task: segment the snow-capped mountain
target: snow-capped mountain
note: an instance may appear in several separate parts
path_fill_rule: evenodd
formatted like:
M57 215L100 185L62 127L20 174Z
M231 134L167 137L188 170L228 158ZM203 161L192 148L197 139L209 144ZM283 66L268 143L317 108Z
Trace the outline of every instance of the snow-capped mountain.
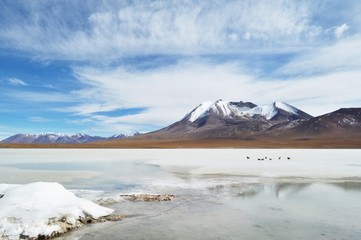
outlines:
M191 122L199 121L212 115L216 116L221 119L228 120L235 120L235 121L243 119L257 119L262 118L265 120L278 120L282 118L290 120L303 119L308 119L312 117L306 113L286 103L280 102L274 102L271 104L262 106L258 106L250 102L232 102L220 100L215 101L217 102L205 102L201 104L185 116L185 119Z
M276 102L266 105L259 105L249 102L237 102L218 100L214 102L204 102L185 115L183 119L163 129L144 135L156 139L169 138L173 139L182 138L192 138L196 139L203 138L247 138L256 134L265 133L269 129L276 126L279 128L289 128L291 125L296 126L303 122L312 118L312 116L295 107L283 102Z
M0 142L3 143L44 143L48 144L50 143L67 144L71 144L88 143L97 141L106 140L121 139L134 136L140 134L137 132L130 135L119 134L108 137L92 136L85 134L80 134L82 133L71 135L52 133L30 134L17 134L5 139Z
M46 133L42 133L40 134L17 134L5 139L0 142L5 143L72 143L70 144L79 143L87 143L107 139L102 137L96 136L92 136L84 134L66 135L67 134Z
M126 138L140 135L142 133L140 133L136 131L137 132L135 132L131 134L117 134L113 135L106 139L109 139L107 140L118 139L122 139Z
M323 137L331 139L338 138L347 139L348 135L353 138L361 136L361 108L347 108L316 117L314 117L295 107L283 102L276 102L266 105L259 105L249 102L235 102L219 100L213 102L204 102L185 115L185 117L179 121L174 123L167 127L154 132L142 135L142 139L166 140L200 140L229 139L250 140L263 139L275 141L286 141L286 139L299 139L303 141L306 139L318 139Z

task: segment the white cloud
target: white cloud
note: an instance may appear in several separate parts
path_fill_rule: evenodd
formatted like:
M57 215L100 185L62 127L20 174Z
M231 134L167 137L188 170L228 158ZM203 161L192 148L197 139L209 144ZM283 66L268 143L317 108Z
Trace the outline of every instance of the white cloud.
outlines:
M344 34L348 31L349 27L346 23L343 24L335 28L334 33L336 37L336 38L340 38L343 37Z
M15 86L27 86L28 84L22 80L17 78L11 77L7 79L7 82L12 85Z
M107 104L101 103L103 104L97 103L84 103L68 107L64 107L60 109L57 109L57 111L68 112L75 112L77 116L78 115L88 115L94 113L103 112L107 112L119 109L119 106L114 104L107 103Z
M311 22L313 6L309 2L280 0L271 1L263 0L259 1L229 1L225 2L209 1L164 1L134 2L126 6L117 2L105 3L101 1L96 1L84 8L84 1L74 1L73 6L83 10L83 15L76 11L68 11L69 6L60 2L55 3L50 7L40 2L33 1L24 3L18 7L23 9L28 14L19 14L19 10L8 6L5 12L7 20L1 26L0 37L8 46L31 52L35 52L38 56L51 59L92 60L109 60L136 54L200 54L231 53L273 48L302 46L314 41L321 32L320 27Z
M29 120L33 122L43 123L46 122L50 122L53 120L39 116L32 116L34 117L30 117Z
M67 102L71 103L72 102L76 102L75 96L70 95L70 94L55 92L46 92L26 91L10 90L3 93L5 97L6 96L11 98L20 100L21 102L38 103L45 103L50 102L54 103L57 102L61 102L65 103Z
M343 70L360 69L361 67L361 35L359 34L348 38L344 38L332 45L310 50L298 55L297 57L290 62L286 64L280 69L279 73L292 74L310 74L324 72L345 71Z

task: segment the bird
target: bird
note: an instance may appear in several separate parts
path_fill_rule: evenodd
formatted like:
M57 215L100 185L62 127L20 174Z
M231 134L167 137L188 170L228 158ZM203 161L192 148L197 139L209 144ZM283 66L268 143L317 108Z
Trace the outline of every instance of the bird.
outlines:
M286 158L289 160L292 158L288 157Z
M272 160L272 158L269 158L269 160Z
M281 157L277 158L280 160L281 160Z
M250 157L248 156L245 158L250 159Z

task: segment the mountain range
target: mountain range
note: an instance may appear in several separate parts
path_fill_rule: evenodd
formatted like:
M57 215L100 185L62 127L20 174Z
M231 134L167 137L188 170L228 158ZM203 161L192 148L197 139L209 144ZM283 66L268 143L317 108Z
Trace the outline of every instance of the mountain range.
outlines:
M135 133L134 135L128 136L122 134L109 137L90 136L85 134L67 135L50 133L33 135L27 134L18 134L5 139L1 143L63 143L67 144L84 143L96 144L101 141L99 146L126 147L158 147L160 141L165 146L176 147L181 143L188 142L198 143L202 141L224 142L229 141L237 142L237 147L239 142L261 141L265 142L262 146L268 146L275 143L280 143L284 146L293 141L297 142L294 146L301 146L298 141L318 141L315 146L320 147L329 146L333 147L342 146L349 146L347 142L352 138L352 146L361 146L361 108L342 108L336 111L315 117L289 104L282 102L276 102L266 105L257 105L251 102L224 101L220 99L214 102L205 102L199 105L187 114L180 120L162 129L144 134ZM333 144L328 144L331 140ZM178 144L168 144L174 142Z
M138 135L140 133L136 132L135 134L129 135L119 134L108 137L92 136L85 134L77 134L71 135L52 133L30 134L17 134L3 140L0 143L31 143L50 144L54 143L59 144L74 144L89 143L99 141L111 140L122 139Z

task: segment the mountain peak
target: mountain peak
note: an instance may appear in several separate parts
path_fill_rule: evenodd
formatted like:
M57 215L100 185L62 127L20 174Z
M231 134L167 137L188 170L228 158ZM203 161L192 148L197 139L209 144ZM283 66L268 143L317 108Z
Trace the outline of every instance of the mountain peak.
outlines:
M188 114L184 117L190 122L194 122L198 120L213 114L221 118L225 118L229 119L236 118L256 118L261 117L267 120L272 120L278 116L278 115L282 114L293 119L299 118L304 119L310 118L311 116L292 106L284 102L276 101L268 105L258 106L250 102L242 102L244 101L236 102L224 101L220 99L214 102L208 101L201 104L194 109Z
M187 115L186 117L189 117L189 121L192 122L193 122L199 118L203 117L209 109L212 104L214 104L213 102L209 101L205 101L188 114Z

